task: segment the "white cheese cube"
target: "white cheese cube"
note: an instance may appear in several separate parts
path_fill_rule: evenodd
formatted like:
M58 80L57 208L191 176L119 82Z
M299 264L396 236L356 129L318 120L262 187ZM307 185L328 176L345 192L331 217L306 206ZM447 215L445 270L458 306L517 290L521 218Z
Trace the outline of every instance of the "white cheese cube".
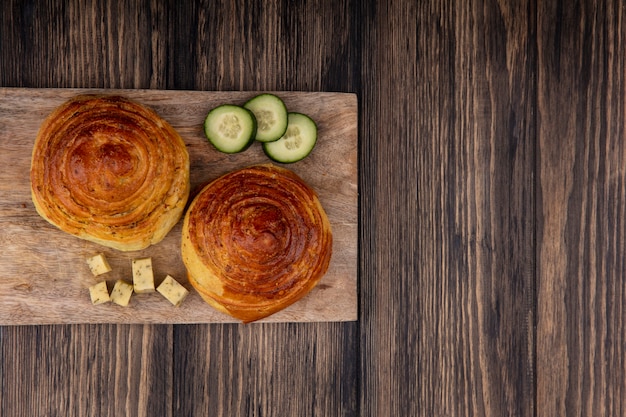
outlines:
M172 277L168 274L163 281L158 287L157 290L160 293L169 301L175 306L179 306L183 301L189 293L187 289L179 283Z
M121 306L126 306L128 305L133 292L133 286L127 282L123 280L118 280L115 284L110 296L111 301Z
M151 258L143 258L139 259L132 259L133 285L135 293L149 293L155 291L154 279Z
M104 254L98 254L86 259L89 268L94 276L97 276L111 271L112 270L105 257Z
M89 288L90 296L92 304L95 305L106 303L111 301L108 290L106 281L102 281L90 287Z

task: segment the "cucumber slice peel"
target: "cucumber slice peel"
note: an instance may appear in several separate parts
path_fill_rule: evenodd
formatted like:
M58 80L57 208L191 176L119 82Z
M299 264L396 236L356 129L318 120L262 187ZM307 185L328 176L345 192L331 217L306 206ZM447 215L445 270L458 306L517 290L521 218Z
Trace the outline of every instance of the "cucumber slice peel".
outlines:
M248 148L253 142L256 134L257 126L256 118L252 112L245 108L240 106L229 104L223 104L212 109L207 115L204 122L204 131L207 138L212 145L221 152L228 153L236 153L241 152Z
M288 126L284 135L276 141L263 143L263 149L266 155L271 159L277 162L284 163L291 163L299 161L308 156L314 147L317 141L317 125L310 117L301 113L288 113Z
M245 103L244 107L253 112L257 121L257 130L255 139L260 142L269 142L277 140L283 136L287 128L287 109L283 101L275 95L268 93L263 93L252 98Z

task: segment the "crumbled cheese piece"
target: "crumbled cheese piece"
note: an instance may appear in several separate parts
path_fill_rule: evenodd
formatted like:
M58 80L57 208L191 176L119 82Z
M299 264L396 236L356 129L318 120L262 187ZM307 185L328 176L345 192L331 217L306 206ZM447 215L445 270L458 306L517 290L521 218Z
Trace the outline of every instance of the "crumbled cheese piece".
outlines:
M121 306L126 306L128 305L133 292L133 286L125 281L123 280L118 280L115 284L110 296L111 301Z
M137 293L149 293L155 291L154 277L153 275L152 262L151 258L143 258L139 259L132 259L132 265L133 281L134 291Z
M105 257L104 254L98 254L86 259L86 261L93 275L96 276L109 272L112 270Z
M183 301L189 293L187 289L179 283L172 277L168 274L163 281L158 287L157 290L160 293L169 301L175 306L179 306Z
M106 281L102 281L94 285L89 288L90 296L92 304L95 305L106 303L111 301L108 290Z

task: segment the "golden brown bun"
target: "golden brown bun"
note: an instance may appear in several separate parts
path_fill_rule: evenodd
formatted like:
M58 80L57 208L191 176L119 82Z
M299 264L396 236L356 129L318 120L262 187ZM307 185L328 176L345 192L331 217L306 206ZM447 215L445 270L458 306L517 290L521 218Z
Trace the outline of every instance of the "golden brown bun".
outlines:
M332 253L332 235L329 221L314 191L295 174L287 169L268 164L250 167L226 174L206 186L193 200L183 222L182 257L188 272L189 280L205 301L219 310L245 322L251 322L268 316L294 303L308 293L327 271Z
M189 157L183 140L175 130L152 110L140 104L118 96L79 96L60 106L45 119L36 138L31 161L31 191L35 208L44 219L66 232L84 239L123 251L139 250L161 241L181 217L189 195Z

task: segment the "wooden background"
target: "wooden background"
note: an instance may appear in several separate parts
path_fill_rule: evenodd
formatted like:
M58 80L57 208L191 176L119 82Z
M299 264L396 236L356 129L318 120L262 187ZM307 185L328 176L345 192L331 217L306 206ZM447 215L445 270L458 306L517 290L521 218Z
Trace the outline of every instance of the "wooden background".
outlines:
M622 1L479 0L299 1L277 0L240 3L213 1L67 2L10 0L0 7L0 86L181 89L192 90L286 90L354 92L359 96L359 321L343 323L168 325L85 325L0 327L0 415L321 416L626 416L626 171L625 125L626 113L626 8ZM0 146L10 146L11 138L2 136Z

